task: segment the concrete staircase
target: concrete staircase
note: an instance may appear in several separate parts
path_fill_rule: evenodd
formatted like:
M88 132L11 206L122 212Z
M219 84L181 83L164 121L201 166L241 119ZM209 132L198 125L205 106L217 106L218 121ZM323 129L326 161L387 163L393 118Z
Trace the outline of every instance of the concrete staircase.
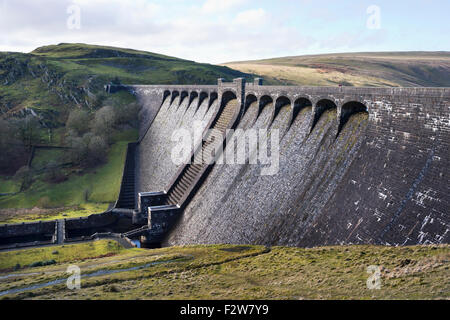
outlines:
M187 197L189 192L193 189L193 184L197 181L199 176L210 163L209 159L218 146L223 145L223 139L212 139L211 134L209 131L203 139L201 152L197 152L194 156L194 160L186 166L169 190L164 205L176 205L181 206L183 200ZM221 133L224 138L227 129L235 113L238 103L236 99L227 103L210 129L214 129Z
M131 209L135 209L135 157L136 143L129 143L128 145L126 158L123 175L121 187L119 196L118 200L116 204L116 208Z

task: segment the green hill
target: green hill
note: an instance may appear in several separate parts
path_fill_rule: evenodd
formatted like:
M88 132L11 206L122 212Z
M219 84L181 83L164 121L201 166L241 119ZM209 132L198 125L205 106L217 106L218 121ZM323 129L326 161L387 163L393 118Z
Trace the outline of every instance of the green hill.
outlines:
M213 84L220 77L230 80L237 77L249 77L249 75L225 67L199 63L153 53L127 49L81 44L59 44L37 48L29 54L6 52L0 53L0 115L4 118L17 113L33 110L48 126L55 127L64 123L68 110L76 106L93 109L100 105L104 97L103 86L117 77L123 83L154 84Z
M286 84L332 86L340 84L348 86L398 86L409 87L414 86L445 87L450 86L450 52L381 52L377 53L346 53L284 57L263 60L230 62L222 65L238 70L262 75L269 82L281 82Z
M63 216L79 216L102 211L117 199L125 155L127 142L136 140L137 130L126 125L117 128L107 152L106 162L92 168L79 168L78 164L71 163L65 156L67 151L42 149L33 153L27 144L39 144L57 146L67 146L69 133L65 125L70 111L79 108L89 111L92 119L96 111L106 104L117 107L133 103L134 97L124 92L108 96L104 91L104 85L113 81L130 84L216 84L218 78L225 78L228 82L237 77L249 77L249 75L221 66L200 63L148 52L119 48L82 44L57 44L38 48L29 53L0 52L0 121L5 120L1 125L17 123L19 118L24 119L23 126L16 125L18 137L22 127L31 136L33 131L36 137L29 141L15 140L3 130L0 147L9 144L25 143L27 147L18 152L6 152L9 162L7 168L0 172L0 223L28 221L39 219L51 219ZM50 164L57 165L62 182L48 181L48 176L52 171ZM32 158L27 179L13 174L29 163ZM33 129L27 129L30 118L39 122ZM29 181L27 188L23 187L25 181ZM16 159L11 159L12 155L16 155Z

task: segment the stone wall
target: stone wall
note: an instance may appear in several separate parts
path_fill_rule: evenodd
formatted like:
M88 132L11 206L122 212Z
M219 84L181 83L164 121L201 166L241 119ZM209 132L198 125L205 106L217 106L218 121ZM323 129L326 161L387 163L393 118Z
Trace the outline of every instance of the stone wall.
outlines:
M165 244L210 243L256 243L276 245L308 246L351 243L367 243L397 245L439 243L449 243L449 169L450 88L381 88L315 87L276 87L251 84L243 87L242 104L248 108L239 124L240 128L279 128L282 137L279 174L272 176L260 176L261 165L215 165L207 178L183 213L176 226L165 240ZM161 191L177 169L170 164L168 149L158 150L160 142L166 145L172 130L183 125L183 116L178 116L168 102L161 109L150 129L154 133L140 152L139 167L139 191ZM355 112L346 120L345 108L351 100L363 104L368 112ZM240 90L236 83L218 83L219 97L226 90ZM171 94L178 89L172 86L162 87ZM170 101L176 105L178 97ZM309 101L310 105L303 105L303 101ZM289 105L282 104L287 98ZM194 90L203 90L201 85Z
M165 99L149 130L148 130L138 146L136 154L136 176L137 192L143 192L160 191L165 190L179 166L173 163L171 159L171 153L173 148L177 142L171 140L173 131L177 129L185 129L192 134L195 122L201 122L200 130L203 130L219 106L216 98L210 106L210 99L205 99L199 104L199 97L194 98L189 104L189 96L180 101L182 96L178 95L173 100L169 97ZM199 142L198 138L195 143Z
M54 243L56 242L56 221L41 221L39 222L12 224L8 224L0 225L0 249L6 249L36 245L44 245Z
M11 237L18 235L24 236L38 234L47 234L55 232L55 221L44 221L40 222L25 223L13 224L6 224L0 225L0 238L4 238Z

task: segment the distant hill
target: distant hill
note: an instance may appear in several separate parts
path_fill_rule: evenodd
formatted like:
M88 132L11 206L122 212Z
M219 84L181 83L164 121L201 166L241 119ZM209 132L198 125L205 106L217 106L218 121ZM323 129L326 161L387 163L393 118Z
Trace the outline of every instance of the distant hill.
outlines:
M122 83L133 84L213 84L221 77L229 81L237 77L251 77L246 74L226 67L200 63L148 52L111 47L81 44L57 44L38 48L29 54L8 52L0 52L0 117L7 117L12 114L17 115L27 110L39 115L42 121L46 121L50 125L58 125L63 123L68 110L76 106L84 108L94 108L99 105L103 96L103 85L112 81L117 77Z
M320 86L332 86L340 84L348 86L413 86L450 87L450 52L380 52L378 53L346 53L315 55L295 56L261 60L230 62L221 65L244 72L262 75L266 79L266 83L277 83Z

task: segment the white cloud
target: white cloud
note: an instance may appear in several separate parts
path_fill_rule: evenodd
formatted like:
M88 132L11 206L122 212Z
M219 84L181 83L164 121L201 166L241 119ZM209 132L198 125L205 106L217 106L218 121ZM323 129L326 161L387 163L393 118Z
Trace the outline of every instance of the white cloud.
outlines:
M304 36L295 28L286 26L282 19L277 19L263 9L256 8L234 13L208 15L190 2L178 0L179 6L167 5L161 2L112 0L42 0L38 3L22 0L10 0L7 5L0 23L0 51L17 51L28 52L40 46L65 42L78 42L131 48L164 54L201 62L219 63L228 61L263 58L296 53L314 43L313 39ZM66 22L68 16L67 7L74 3L81 7L81 30L68 30ZM238 7L244 0L228 0L226 5L215 2L222 8ZM209 0L210 6L215 1Z
M239 12L233 22L239 25L259 25L265 23L263 22L267 22L268 16L264 9L260 8L256 9L253 9L245 11Z
M202 7L202 11L205 13L218 13L226 11L232 8L237 7L247 2L246 0L206 0Z

